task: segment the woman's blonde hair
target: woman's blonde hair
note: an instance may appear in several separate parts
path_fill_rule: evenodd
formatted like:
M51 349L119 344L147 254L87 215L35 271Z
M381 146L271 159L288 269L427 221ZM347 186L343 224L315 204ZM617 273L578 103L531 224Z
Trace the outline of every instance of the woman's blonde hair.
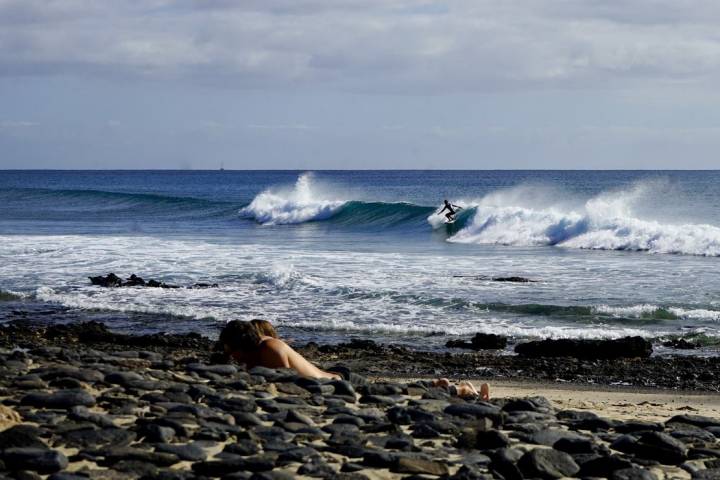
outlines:
M250 321L251 325L255 328L258 334L262 336L266 336L274 338L278 338L277 332L274 328L271 323L265 320L255 319Z

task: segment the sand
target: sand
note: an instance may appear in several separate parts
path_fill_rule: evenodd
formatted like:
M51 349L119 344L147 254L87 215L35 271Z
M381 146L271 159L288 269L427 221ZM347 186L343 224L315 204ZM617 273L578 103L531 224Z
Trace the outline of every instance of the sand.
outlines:
M492 397L513 397L542 396L553 402L558 409L588 410L605 417L621 420L665 421L674 415L689 414L720 418L720 393L697 392L656 389L643 389L620 386L616 387L555 383L507 381L494 380L490 382ZM416 378L395 378L387 380L405 382L413 382ZM486 380L471 380L478 390Z

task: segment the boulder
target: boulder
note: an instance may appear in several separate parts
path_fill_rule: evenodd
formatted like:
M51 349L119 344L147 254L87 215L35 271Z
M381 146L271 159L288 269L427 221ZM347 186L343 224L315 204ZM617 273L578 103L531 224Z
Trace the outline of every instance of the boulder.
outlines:
M638 438L628 435L623 435L613 442L610 447L615 450L636 455L637 457L645 459L654 460L664 464L673 465L679 465L687 459L688 448L684 443L664 433L651 431L645 431Z
M630 358L648 358L652 353L652 344L648 340L637 336L611 340L573 339L564 339L535 341L519 344L515 348L515 352L522 356L535 358L540 357L571 357L583 359L607 359Z
M118 287L122 286L122 281L120 277L111 272L106 276L101 276L89 277L91 284L103 287Z
M42 474L50 474L62 470L68 466L68 458L61 452L44 448L22 447L24 448L11 448L3 451L2 456L5 465L17 471L22 470L28 470Z
M83 406L90 407L95 405L96 401L94 396L84 390L78 389L71 389L67 390L62 390L51 393L43 393L41 392L28 394L21 399L21 405L28 405L40 408L59 409L64 409L79 406Z
M564 452L553 449L538 448L528 452L519 460L518 465L525 477L537 477L549 479L568 477L574 476L580 469L571 456Z
M507 337L493 334L476 333L474 337L469 342L462 340L450 340L446 343L446 347L451 348L462 348L475 350L498 349L503 349L508 345Z
M510 276L508 277L493 277L492 280L498 282L502 282L523 283L533 283L537 281L533 280L524 277L514 276Z

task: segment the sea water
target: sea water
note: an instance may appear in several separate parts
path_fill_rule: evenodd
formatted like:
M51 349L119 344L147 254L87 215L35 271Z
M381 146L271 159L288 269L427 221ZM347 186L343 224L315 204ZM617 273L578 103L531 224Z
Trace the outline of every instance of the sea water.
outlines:
M283 335L303 341L333 342L360 337L424 348L441 348L448 339L483 332L526 338L616 338L630 334L654 338L688 337L707 346L701 352L715 354L720 336L720 172L637 171L0 171L0 322L32 317L44 321L101 320L117 330L137 333L199 331L213 336L227 320L264 318L279 326ZM220 285L207 289L103 288L91 285L87 277L110 272L126 277L132 273L185 287L200 282ZM444 198L462 207L454 224L448 226L437 212ZM520 276L533 282L497 282L493 278Z

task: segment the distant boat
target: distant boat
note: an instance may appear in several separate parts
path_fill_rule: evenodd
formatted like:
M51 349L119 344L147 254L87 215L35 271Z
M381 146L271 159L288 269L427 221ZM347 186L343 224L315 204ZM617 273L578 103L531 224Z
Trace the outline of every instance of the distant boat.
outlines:
M225 170L224 167L224 162L221 162L221 164L220 171L224 171Z

